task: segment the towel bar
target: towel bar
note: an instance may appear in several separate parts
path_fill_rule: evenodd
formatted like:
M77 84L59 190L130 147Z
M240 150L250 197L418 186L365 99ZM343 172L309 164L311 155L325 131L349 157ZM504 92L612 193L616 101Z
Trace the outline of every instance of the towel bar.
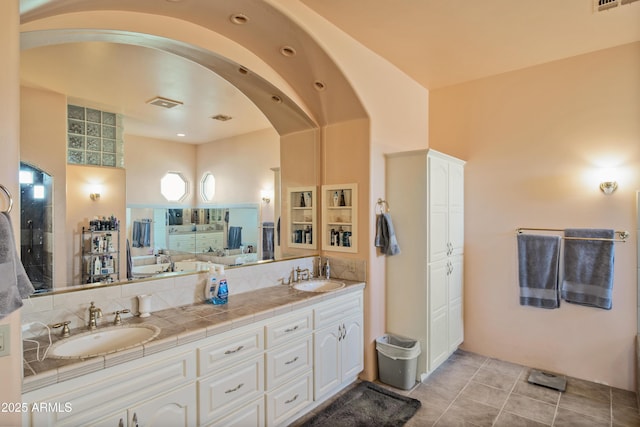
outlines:
M562 237L562 239L569 240L582 240L603 241L622 242L626 242L630 235L628 231L615 231L615 233L621 238L617 239L599 238L577 237ZM526 228L516 228L517 234L523 234L524 230L533 231L545 231L560 232L564 232L564 229L544 228Z
M12 209L13 204L13 200L11 194L7 188L1 184L0 185L0 189L2 189L7 196L9 201L9 205L7 211L6 209L6 213L10 213Z

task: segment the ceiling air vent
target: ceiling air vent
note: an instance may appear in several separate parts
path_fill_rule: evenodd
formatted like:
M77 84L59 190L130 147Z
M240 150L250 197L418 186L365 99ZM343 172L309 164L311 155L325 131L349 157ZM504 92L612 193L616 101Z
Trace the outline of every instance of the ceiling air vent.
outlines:
M619 6L620 2L620 0L593 0L594 2L594 11L600 12L601 11L607 10Z
M159 96L147 101L147 104L149 104L165 108L170 109L183 104L182 102L173 100L167 98L159 97Z
M232 117L227 115L222 114L218 114L211 117L212 119L224 122L232 119Z

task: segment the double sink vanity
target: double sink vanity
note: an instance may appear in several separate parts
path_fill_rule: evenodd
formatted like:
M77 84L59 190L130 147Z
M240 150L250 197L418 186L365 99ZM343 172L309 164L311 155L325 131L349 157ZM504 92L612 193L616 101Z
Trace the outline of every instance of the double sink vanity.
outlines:
M49 349L47 335L24 343L24 361L23 401L34 408L45 403L56 410L32 411L24 415L23 426L265 426L285 425L306 413L356 379L363 367L363 280L309 279L286 285L263 286L248 292L231 293L228 304L219 306L198 302L206 279L203 273L179 278L181 285L191 278L186 292L200 292L193 303L154 311L146 318L131 315L127 309L107 313L98 300L87 308L88 302L84 304L85 316L89 319L88 326L72 328L68 337L61 338L61 329L53 329L53 343ZM229 277L231 288L235 285L240 279ZM170 286L159 280L159 287Z

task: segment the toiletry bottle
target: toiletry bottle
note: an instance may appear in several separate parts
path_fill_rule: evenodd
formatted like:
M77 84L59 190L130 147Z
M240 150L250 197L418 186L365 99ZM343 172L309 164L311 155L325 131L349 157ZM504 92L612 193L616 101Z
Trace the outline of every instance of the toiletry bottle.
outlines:
M224 267L219 265L218 274L218 285L215 293L213 299L213 304L218 305L226 304L228 301L228 288L226 276L224 272Z
M333 206L335 207L339 206L339 196L337 191L335 191L333 195Z
M346 206L345 195L344 190L341 190L340 196L340 200L339 205L342 206Z
M95 261L94 262L94 275L100 275L102 266L102 264L99 257L96 257Z
M300 207L306 207L305 202L304 193L301 193L300 200Z
M216 277L216 273L215 266L209 266L209 272L207 278L207 282L204 289L204 294L205 302L213 303L213 298L218 286L218 282Z
M329 261L327 258L326 263L324 269L325 277L328 281L330 278L330 268Z

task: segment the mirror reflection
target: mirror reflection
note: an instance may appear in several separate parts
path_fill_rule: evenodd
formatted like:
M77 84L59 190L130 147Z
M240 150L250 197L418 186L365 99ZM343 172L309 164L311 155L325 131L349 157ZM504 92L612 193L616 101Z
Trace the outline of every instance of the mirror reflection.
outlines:
M245 94L210 69L157 49L103 42L74 42L27 48L21 52L21 160L49 172L57 184L52 190L56 205L52 210L52 228L56 231L50 242L44 241L52 257L52 283L42 288L68 290L86 282L86 266L82 231L92 219L113 216L123 221L119 249L118 269L121 281L127 280L126 238L133 240L133 221L126 220L128 207L149 207L150 211L139 217L138 233L147 232L142 219L150 219L149 247L141 236L143 247L131 247L131 268L135 257L170 255L169 268L179 270L184 266L175 262L206 257L220 257L228 266L302 254L273 244L271 237L281 213L279 192L281 148L310 147L303 167L286 171L287 183L316 184L315 156L316 134L311 122L308 131L282 135L275 129L290 119L277 114L272 123ZM112 155L111 146L98 149L97 140L87 127L84 135L70 125L69 104L122 117L123 126L116 129L116 136L123 135L123 151L116 143L116 161L104 163L105 156ZM184 177L186 194L168 201L161 188L161 179L173 171ZM182 102L174 108L162 108L148 103L150 94L165 94ZM232 209L251 205L251 226L234 224ZM192 219L186 224L169 224L169 208L185 217ZM229 222L219 221L215 209L229 209ZM232 119L222 123L212 119L222 110ZM256 86L263 92L265 83L256 77ZM243 85L252 80L251 76L241 76ZM85 162L79 162L78 156L83 149ZM172 70L169 76L157 70ZM156 234L154 226L165 228ZM297 116L291 122L299 123Z
M53 232L52 212L53 208L53 179L50 175L34 166L21 162L19 174L21 216L20 214L21 232L21 259L27 274L37 293L53 289L53 244L52 240Z
M136 279L169 272L182 272L199 271L208 268L208 262L230 266L238 266L274 259L275 235L274 222L260 222L259 205L240 206L196 208L152 208L136 207L127 209L127 238L130 242L131 268L126 277Z

